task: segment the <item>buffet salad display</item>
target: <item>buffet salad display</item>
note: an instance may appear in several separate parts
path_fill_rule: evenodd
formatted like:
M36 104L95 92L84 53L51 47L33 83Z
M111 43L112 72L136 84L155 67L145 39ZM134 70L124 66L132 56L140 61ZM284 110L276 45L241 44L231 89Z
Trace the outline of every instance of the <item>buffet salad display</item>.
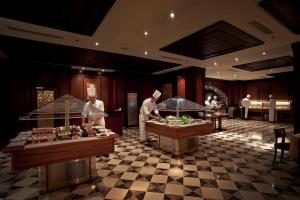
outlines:
M69 129L69 131L64 127L63 126L54 128L50 127L37 128L33 128L27 139L27 144L31 144L47 142L54 141L66 140L75 139L82 137L94 137L92 136L100 137L109 136L111 131L100 126L88 126L82 127L84 126L71 125Z

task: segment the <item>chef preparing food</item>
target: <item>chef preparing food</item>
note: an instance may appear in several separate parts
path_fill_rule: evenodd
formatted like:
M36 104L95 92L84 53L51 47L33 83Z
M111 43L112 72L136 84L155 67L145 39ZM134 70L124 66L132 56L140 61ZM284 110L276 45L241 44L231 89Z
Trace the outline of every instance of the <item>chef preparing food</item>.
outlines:
M104 112L104 105L103 101L95 99L97 98L96 92L96 88L92 87L89 88L87 88L87 93L89 101L86 103L83 109L82 116L82 124L85 125L86 125L86 118L88 118L88 124L92 126L101 126L104 128L105 128L105 124L104 115L101 113Z
M160 119L161 117L158 110L157 111L156 103L157 99L161 96L161 92L157 90L156 90L151 97L144 100L140 110L139 119L139 126L140 140L143 144L144 142L146 146L150 146L149 141L149 134L146 130L145 132L145 121L149 120L149 118L156 119ZM153 110L154 114L152 114L152 112Z

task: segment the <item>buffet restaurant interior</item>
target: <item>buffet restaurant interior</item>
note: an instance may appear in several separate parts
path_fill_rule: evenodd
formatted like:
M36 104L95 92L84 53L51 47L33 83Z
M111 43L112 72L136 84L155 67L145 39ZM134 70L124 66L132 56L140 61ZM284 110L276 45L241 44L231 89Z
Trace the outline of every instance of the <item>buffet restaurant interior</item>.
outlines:
M300 200L300 72L300 2L296 0L212 0L208 1L190 0L86 0L43 1L29 0L24 1L4 0L0 4L0 62L2 73L2 119L0 139L0 199L14 200L31 199L39 200L80 199L96 200L100 199L195 200L199 199L242 200Z

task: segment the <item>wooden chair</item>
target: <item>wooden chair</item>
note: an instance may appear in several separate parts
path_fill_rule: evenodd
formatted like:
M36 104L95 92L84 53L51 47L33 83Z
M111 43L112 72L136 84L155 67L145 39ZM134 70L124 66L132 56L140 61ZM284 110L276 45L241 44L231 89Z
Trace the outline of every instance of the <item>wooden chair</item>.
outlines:
M276 159L277 154L277 150L280 149L281 151L280 161L282 161L282 160L284 153L285 150L288 151L290 146L290 143L286 143L285 141L286 133L284 128L277 128L279 129L274 129L275 138L275 142L274 146L275 152L273 162L274 163ZM281 142L278 142L278 139L281 138Z

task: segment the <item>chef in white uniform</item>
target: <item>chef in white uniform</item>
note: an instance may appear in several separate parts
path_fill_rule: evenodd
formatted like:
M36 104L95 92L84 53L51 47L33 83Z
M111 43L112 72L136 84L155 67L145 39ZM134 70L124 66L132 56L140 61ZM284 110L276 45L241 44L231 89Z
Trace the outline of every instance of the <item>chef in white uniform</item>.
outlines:
M243 99L241 101L242 110L243 114L243 119L247 119L248 117L248 110L249 108L251 95L250 94L246 94L248 95Z
M210 103L211 99L211 95L210 97L209 95L205 101L205 106L209 108L211 107L211 101Z
M105 122L103 113L100 112L102 111L104 112L104 102L96 99L97 95L96 94L96 89L93 87L89 87L91 88L87 88L87 93L89 101L85 104L82 114L82 124L84 124L86 123L86 119L88 116L88 123L93 126L100 126L105 127Z
M276 113L276 101L271 93L269 96L269 122L273 122L275 121Z
M145 142L148 140L149 134L146 130L145 132L145 121L149 120L149 118L160 119L161 117L157 109L156 104L157 99L160 97L161 94L162 93L157 90L156 90L151 97L144 100L142 105L140 109L139 118L139 126L140 140L141 142ZM152 114L152 111L154 111L154 114Z

